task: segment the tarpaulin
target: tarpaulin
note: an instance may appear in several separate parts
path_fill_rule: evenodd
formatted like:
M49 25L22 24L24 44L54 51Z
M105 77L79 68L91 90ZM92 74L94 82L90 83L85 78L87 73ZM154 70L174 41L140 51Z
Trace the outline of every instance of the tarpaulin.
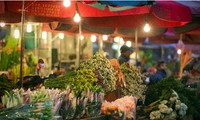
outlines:
M156 14L154 15L158 17L158 18L170 21L174 21L187 22L191 21L192 17L191 13L190 8L187 7L175 2L171 1L157 1L156 4L151 7L151 10L153 14Z
M115 30L115 28L99 27L88 26L88 25L83 23L82 25L81 23L82 32L98 33L99 34L113 34ZM54 26L51 22L49 25L49 26L52 30L65 31L71 32L73 31L78 32L79 30L77 25L75 24L68 24L58 23L56 26L57 27L52 27Z
M182 26L174 27L173 30L175 33L183 33L187 32L192 31L195 29L199 28L200 26L200 17L193 17L192 21L189 23Z
M79 2L72 2L70 7L67 8L63 6L62 2L53 2L35 1L29 2L31 1L26 1L25 4L25 12L27 15L38 16L46 17L63 18L67 18L72 17L75 15L76 9L76 3L78 6L78 11L82 17L95 17L114 16L126 15L139 14L149 13L149 8L146 6L138 7L134 7L130 9L126 10L120 11L115 12L111 11L107 8L103 10L97 9L89 5ZM7 4L8 11L16 13L21 13L22 3L23 2L15 1L7 1L6 6Z
M121 16L105 17L95 18L97 17L89 18L85 19L85 22L89 24L88 25L101 27L126 27L124 28L131 27L139 27L144 26L146 21L145 20L145 16L150 26L159 27L164 27L162 28L169 27L180 26L185 24L189 22L183 22L169 21L161 19L152 14L146 14L148 15L141 14L143 15L131 15Z
M5 8L4 1L0 1L0 14L3 14L5 12Z
M140 6L145 5L152 4L153 1L144 0L140 1L125 0L121 1L123 0L119 1L121 0L110 0L108 1L102 0L97 1L102 4L104 4L114 6Z
M175 0L176 2L184 6L186 6L190 8L192 14L195 15L199 15L200 13L200 2L198 0L196 1L185 1Z
M72 17L75 13L75 2L72 2L70 7L67 7L67 8L63 6L62 2L49 2L39 1L41 2L35 1L26 1L25 4L25 14L30 15L37 16L50 17L54 17L63 18ZM8 11L16 13L21 13L22 6L22 2L20 1L7 1L7 3L6 3Z
M81 3L77 3L78 5L78 9L80 13L81 16L86 17L101 17L116 16L130 15L141 14L149 13L150 10L148 6L134 7L130 9L119 11L110 11L108 7L107 7L103 10L98 9L93 7L86 4Z

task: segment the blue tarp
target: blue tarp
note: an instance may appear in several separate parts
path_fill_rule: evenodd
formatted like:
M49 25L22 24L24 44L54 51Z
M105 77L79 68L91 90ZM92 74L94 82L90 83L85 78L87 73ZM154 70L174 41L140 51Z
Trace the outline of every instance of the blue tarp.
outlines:
M146 1L148 0L139 1L127 0L123 1L111 0L108 1L102 0L97 1L100 2L102 4L104 4L114 6L140 6L145 5L152 4L153 1Z

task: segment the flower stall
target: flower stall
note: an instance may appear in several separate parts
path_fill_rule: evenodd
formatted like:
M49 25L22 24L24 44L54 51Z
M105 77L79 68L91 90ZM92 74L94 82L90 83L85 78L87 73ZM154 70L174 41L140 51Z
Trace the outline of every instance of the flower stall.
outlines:
M109 94L111 92L115 91L119 77L118 77L116 68L111 63L107 58L100 53L96 53L93 57L81 63L79 68L60 77L55 78L51 79L45 80L42 88L36 89L16 89L9 91L2 97L3 108L0 112L1 119L6 118L10 119L19 118L23 118L25 119L30 118L34 119L39 118L43 120L50 119L97 119L101 119L101 115L103 115L103 119L112 119L115 117L122 119L136 119L136 108L137 100L139 99L143 100L143 93L146 87L142 83L142 75L136 67L129 64L125 64L117 67L121 70L121 76L125 85L121 87L120 93L122 97L117 99L116 97L112 102L106 101L105 95ZM119 107L118 104L122 104ZM114 107L116 109L111 109Z
M0 119L20 119L24 120L29 119L36 120L34 119L47 120L68 120L73 119L96 120L125 120L148 119L182 119L190 110L186 98L184 101L182 94L180 94L183 87L180 80L174 82L175 78L168 79L168 81L164 80L157 84L157 87L146 86L143 82L143 78L144 76L137 67L131 64L125 63L120 66L117 60L112 60L110 61L100 53L96 53L93 57L81 63L79 68L73 71L69 72L62 76L45 80L43 84L43 87L35 89L19 89L7 90L2 98L1 98L4 108L0 110ZM146 90L156 93L158 91L157 96L147 94ZM143 105L139 110L137 105L138 101L142 101ZM111 102L106 96L114 97ZM158 90L163 90L166 89L165 93ZM111 91L113 96L110 96ZM118 97L117 94L121 94ZM151 99L148 99L150 95ZM172 89L167 89L169 87Z

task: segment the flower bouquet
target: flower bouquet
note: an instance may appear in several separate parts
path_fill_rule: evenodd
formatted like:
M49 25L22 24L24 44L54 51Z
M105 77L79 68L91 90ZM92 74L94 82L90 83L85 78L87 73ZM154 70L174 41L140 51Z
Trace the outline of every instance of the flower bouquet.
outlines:
M104 98L104 93L96 93L88 91L88 101L86 107L86 115L89 117L93 117L97 116L101 114L101 110L102 102Z
M76 97L75 97L73 92L69 93L67 93L61 105L61 107L59 111L59 113L62 117L64 119L73 119L76 111Z
M109 115L113 117L113 119L118 119L123 120L127 118L128 119L135 119L136 111L136 106L137 98L135 97L129 96L125 96L125 97L115 100L117 101L111 102L104 101L102 106L101 110L103 114Z
M82 96L81 98L77 98L76 105L75 119L76 118L80 118L84 116L87 102L88 100L88 98Z
M147 117L152 120L162 119L163 120L175 120L179 118L179 119L185 117L183 116L187 114L186 113L188 108L184 103L183 104L179 98L178 94L173 90L168 91L170 92L165 92L162 97L162 98L147 106L144 110L145 113L147 113Z

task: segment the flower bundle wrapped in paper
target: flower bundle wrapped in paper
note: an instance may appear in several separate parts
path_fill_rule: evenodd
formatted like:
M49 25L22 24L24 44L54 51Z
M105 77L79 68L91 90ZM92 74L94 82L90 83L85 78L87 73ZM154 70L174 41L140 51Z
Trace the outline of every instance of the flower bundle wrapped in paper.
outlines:
M115 100L117 101L111 102L104 101L101 109L102 113L108 115L114 116L115 118L122 119L128 118L129 119L135 119L136 111L137 98L132 96L125 96L125 97Z

